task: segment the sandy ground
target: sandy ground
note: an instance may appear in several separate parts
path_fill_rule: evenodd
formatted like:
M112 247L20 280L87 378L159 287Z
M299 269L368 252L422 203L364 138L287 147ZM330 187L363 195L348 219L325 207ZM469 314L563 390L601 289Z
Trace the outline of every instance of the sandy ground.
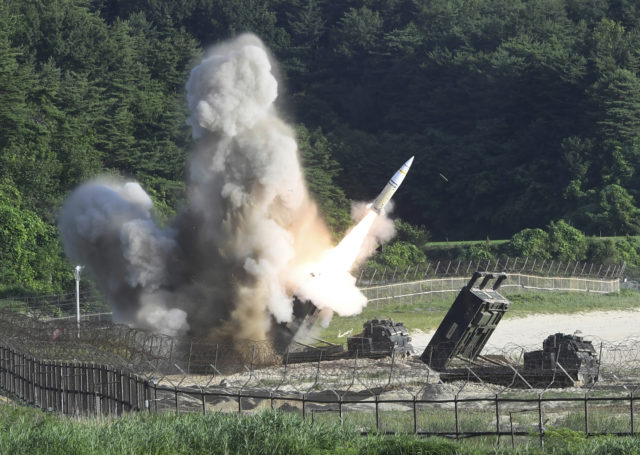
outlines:
M501 349L508 345L516 345L531 349L541 349L542 341L548 336L559 332L567 334L577 334L593 341L602 341L614 343L635 337L640 338L640 310L630 310L626 311L597 311L585 313L567 314L546 314L532 315L520 318L506 319L501 321L489 340L484 352L490 352ZM425 347L435 331L426 332L416 331L411 333L412 343L415 347Z

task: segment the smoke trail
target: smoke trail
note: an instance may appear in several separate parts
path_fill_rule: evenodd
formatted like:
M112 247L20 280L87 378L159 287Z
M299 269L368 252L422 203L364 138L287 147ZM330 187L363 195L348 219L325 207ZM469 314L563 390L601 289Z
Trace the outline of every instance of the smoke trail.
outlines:
M351 264L331 275L330 279L314 280L307 264L318 264L331 248L330 237L307 191L298 159L297 145L292 130L278 116L273 104L277 96L277 82L272 73L272 64L260 40L252 35L243 35L234 40L216 47L193 69L187 84L187 98L191 114L188 120L197 143L190 159L187 202L169 228L161 230L153 222L151 201L138 184L102 180L86 184L75 190L65 203L59 220L66 252L73 260L86 265L109 299L118 320L174 335L187 334L214 339L232 337L237 340L265 339L273 321L284 322L291 319L293 293L311 299L317 306L348 314L358 313L366 303L348 272Z

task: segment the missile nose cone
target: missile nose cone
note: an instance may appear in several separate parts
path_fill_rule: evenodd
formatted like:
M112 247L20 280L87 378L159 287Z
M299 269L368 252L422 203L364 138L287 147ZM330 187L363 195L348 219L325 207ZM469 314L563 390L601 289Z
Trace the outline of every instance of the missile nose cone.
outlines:
M384 207L388 202L402 183L413 161L414 156L410 157L392 177L382 191L377 197L372 204L372 209L379 213L381 213Z

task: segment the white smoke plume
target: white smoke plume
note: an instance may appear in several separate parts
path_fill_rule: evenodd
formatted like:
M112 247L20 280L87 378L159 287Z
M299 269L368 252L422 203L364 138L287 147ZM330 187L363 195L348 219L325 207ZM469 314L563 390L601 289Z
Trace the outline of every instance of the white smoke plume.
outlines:
M234 40L215 47L192 71L186 86L191 115L188 120L197 143L190 159L187 202L168 229L159 229L153 222L151 200L138 184L103 180L85 184L74 191L65 203L59 220L66 252L70 258L86 266L107 295L118 320L173 335L189 334L200 337L262 340L267 336L273 321L284 322L291 320L294 293L311 300L327 314L328 309L344 314L358 313L366 303L349 272L350 264L332 275L328 287L325 279L315 281L307 264L319 263L331 248L330 237L305 186L293 131L279 117L274 107L278 86L269 56L260 40L252 35L242 35Z

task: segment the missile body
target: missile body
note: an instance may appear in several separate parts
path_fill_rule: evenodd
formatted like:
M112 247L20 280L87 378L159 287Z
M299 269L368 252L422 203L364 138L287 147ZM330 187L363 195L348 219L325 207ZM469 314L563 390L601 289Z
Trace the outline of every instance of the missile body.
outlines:
M404 163L401 167L392 177L372 204L371 208L380 214L384 207L392 197L403 181L413 161L414 157L413 156Z

